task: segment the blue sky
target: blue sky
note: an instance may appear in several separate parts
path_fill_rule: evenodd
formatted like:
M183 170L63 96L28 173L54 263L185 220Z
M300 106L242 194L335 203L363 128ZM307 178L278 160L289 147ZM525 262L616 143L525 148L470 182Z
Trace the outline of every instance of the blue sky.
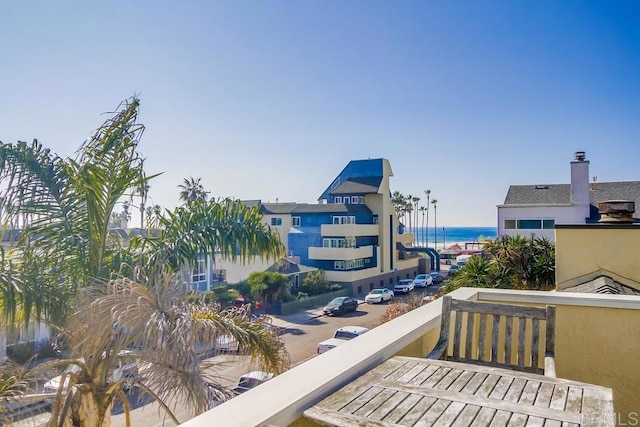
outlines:
M569 165L575 151L586 151L592 174L602 181L640 180L640 1L371 1L136 1L84 2L62 1L4 2L0 7L0 141L7 143L35 138L61 156L72 156L83 141L122 100L138 93L141 100L140 121L147 126L140 146L149 173L164 173L150 183L152 201L170 209L178 204L178 185L187 177L199 178L212 196L315 203L318 196L351 159L387 157L393 168L392 190L424 198L426 188L437 201L439 226L496 226L497 205L503 203L509 184L569 183Z

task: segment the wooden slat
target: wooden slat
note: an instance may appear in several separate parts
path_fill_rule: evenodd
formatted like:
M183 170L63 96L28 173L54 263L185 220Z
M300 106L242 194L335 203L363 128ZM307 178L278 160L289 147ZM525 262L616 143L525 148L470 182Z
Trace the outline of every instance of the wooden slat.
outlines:
M486 367L480 365L396 356L360 377L303 413L305 417L326 425L346 426L435 425L477 426L496 425L542 425L556 426L560 423L576 424L582 420L580 411L588 413L590 406L611 415L609 420L614 420L613 406L611 389L572 381L527 373Z
M453 348L453 352L452 356L455 358L460 358L461 356L460 352L460 348L462 336L461 329L462 331L462 322L463 312L455 311L455 323Z
M519 317L518 322L519 323L518 328L518 357L517 366L524 367L525 349L526 338L525 334L526 326L526 319L523 317Z
M513 322L513 316L507 316L505 320L506 320L505 331L505 342L504 346L505 360L504 364L510 365L512 364L511 357L512 342Z
M485 348L486 331L487 321L487 313L481 313L480 316L479 344L479 355L478 359L482 361L486 361Z
M468 359L476 359L478 356L474 355L472 349L474 332L474 323L475 313L467 313L467 331L466 335L465 358Z
M548 305L546 308L546 352L555 353L555 325L556 307Z
M532 333L531 362L531 366L535 367L539 366L539 350L540 352L539 343L539 330L540 332L539 323L539 319L532 319Z
M500 315L493 315L492 335L491 340L492 345L491 352L491 362L498 362L498 343L499 337L500 319Z
M458 310L468 312L493 314L497 314L501 316L515 316L513 317L523 316L529 318L536 318L542 320L546 319L546 309L541 307L526 306L483 302L455 299L451 299L451 310Z

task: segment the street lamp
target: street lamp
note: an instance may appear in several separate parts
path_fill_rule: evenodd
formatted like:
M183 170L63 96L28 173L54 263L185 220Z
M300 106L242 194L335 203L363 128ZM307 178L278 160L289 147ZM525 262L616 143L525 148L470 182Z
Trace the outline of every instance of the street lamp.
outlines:
M428 223L429 217L428 213L429 211L430 196L431 190L430 191L429 189L424 191L427 197L426 212L426 227L425 232L426 230L425 241L425 247L428 247L429 227Z
M443 249L447 248L446 247L446 233L444 225L442 228L443 234Z

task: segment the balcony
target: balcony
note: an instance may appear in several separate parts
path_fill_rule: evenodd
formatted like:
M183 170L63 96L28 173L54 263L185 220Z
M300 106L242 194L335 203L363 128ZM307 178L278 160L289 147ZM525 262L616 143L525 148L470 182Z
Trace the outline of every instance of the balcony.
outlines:
M315 424L301 417L304 411L352 380L396 355L422 357L431 350L438 338L441 312L441 300L436 300L390 322L383 324L360 337L320 356L315 357L276 377L258 388L237 397L185 423L189 427L211 425L234 426L238 425L309 426ZM640 353L640 340L629 338L640 336L640 298L633 296L503 290L474 288L462 288L451 294L454 298L526 305L556 304L556 370L559 377L613 388L616 417L619 425L638 418L637 392L640 364L637 360Z
M324 237L344 237L379 236L379 225L375 224L323 224L321 227L321 235Z
M309 259L317 260L344 261L359 259L364 259L373 257L373 246L369 245L370 246L363 246L355 248L344 248L322 247L309 247L308 250Z

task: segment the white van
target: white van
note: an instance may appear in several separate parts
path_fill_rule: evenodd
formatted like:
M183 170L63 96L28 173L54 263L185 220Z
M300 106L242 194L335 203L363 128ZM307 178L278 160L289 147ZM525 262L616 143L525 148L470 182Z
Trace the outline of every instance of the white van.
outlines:
M318 344L317 351L318 354L321 354L362 334L370 330L366 327L354 326L345 326L336 330L333 337L322 342Z
M273 378L274 374L263 371L252 371L245 374L240 377L237 385L233 390L238 393L243 393Z

